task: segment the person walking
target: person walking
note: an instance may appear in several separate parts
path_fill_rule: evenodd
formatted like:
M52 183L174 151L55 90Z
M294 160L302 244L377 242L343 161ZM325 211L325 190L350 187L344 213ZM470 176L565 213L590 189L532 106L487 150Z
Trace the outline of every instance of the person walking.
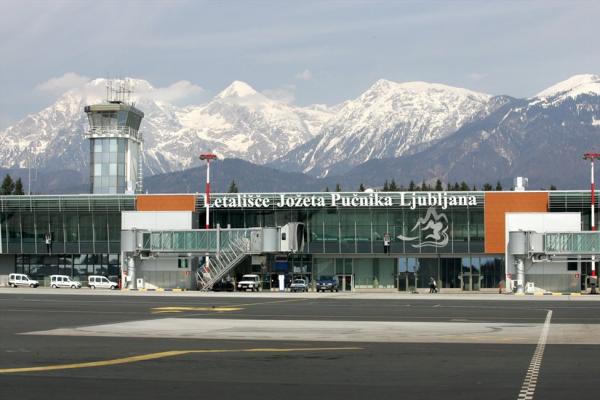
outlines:
M430 292L428 293L436 293L437 290L436 287L435 279L432 277L430 277L429 284Z

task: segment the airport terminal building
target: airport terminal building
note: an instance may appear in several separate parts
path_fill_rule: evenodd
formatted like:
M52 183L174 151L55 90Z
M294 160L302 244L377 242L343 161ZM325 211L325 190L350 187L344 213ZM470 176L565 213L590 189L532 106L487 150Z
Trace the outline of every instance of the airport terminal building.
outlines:
M590 191L476 192L370 192L263 193L212 194L210 198L210 228L237 228L280 227L294 221L305 225L304 247L296 252L258 252L241 258L227 275L237 278L246 273L260 274L264 290L274 287L278 275L285 275L287 280L301 276L312 282L322 276L337 276L343 290L367 289L413 291L427 288L432 276L442 291L498 291L500 287L509 286L514 274L514 258L507 252L508 230L555 231L590 231ZM186 229L194 231L205 222L205 194L130 194L88 195L0 196L0 276L19 271L41 281L53 274L65 274L83 282L89 274L126 279L128 266L121 237L125 229L136 229L131 218L142 225L154 224L161 215L172 222L184 214L185 226L162 224L161 229ZM142 259L136 277L144 279L142 287L196 289L195 277L203 256L184 252L163 257L156 253L151 260ZM591 269L589 260L576 257L552 262L535 262L525 266L526 279L542 290L578 291L586 288Z

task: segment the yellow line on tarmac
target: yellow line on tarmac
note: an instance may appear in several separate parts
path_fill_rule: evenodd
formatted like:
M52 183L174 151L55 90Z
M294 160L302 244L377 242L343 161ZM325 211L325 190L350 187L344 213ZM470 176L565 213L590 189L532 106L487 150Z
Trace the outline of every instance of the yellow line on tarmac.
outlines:
M162 307L152 308L152 313L177 313L187 311L212 311L217 312L238 311L244 308L236 307L196 307L176 306L171 307Z
M238 349L212 349L190 350L169 351L115 359L109 360L79 363L34 367L0 369L0 374L50 371L108 366L124 364L177 356L186 354L203 353L228 353L241 352L245 353L276 352L280 353L293 352L347 351L356 350L363 350L359 347L323 347L319 348L260 348Z
M309 299L300 298L302 299L290 299L269 301L257 302L253 303L237 304L228 306L204 307L187 307L183 306L163 307L157 307L151 309L153 314L166 313L176 313L188 311L212 311L216 312L239 311L244 309L240 307L269 304L304 301Z

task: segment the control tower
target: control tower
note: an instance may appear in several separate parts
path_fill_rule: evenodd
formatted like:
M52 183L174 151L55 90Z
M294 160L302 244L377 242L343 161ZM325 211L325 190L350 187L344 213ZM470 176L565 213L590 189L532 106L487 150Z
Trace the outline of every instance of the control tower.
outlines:
M107 86L107 99L105 103L85 106L85 111L87 115L90 127L86 135L90 142L90 193L97 194L142 193L142 150L143 138L139 129L144 113L138 109L129 100L132 91L127 81L117 81L115 89L115 82L109 82Z

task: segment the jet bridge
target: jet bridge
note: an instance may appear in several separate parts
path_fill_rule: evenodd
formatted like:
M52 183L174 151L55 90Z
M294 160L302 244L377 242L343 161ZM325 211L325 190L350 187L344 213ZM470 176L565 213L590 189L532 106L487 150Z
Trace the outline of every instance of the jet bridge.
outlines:
M581 261L595 261L600 259L600 232L594 231L572 232L549 232L541 233L533 231L510 231L507 254L515 259L517 293L523 293L525 281L525 262L536 263L564 263L574 259Z
M135 289L136 259L140 261L172 255L200 256L207 260L196 272L198 287L202 290L209 290L213 285L227 274L247 256L251 255L273 253L291 253L302 252L304 248L305 236L304 224L295 222L279 227L233 228L199 229L177 230L154 230L138 229L123 230L121 239L123 259L127 260L129 280Z

